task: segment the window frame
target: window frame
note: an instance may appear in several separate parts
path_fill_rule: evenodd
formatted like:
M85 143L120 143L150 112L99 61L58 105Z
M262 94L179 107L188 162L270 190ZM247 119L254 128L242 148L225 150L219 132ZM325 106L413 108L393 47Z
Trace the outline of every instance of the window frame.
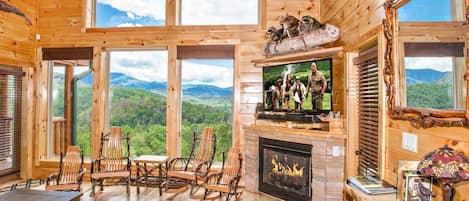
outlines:
M177 144L178 144L178 153L182 153L182 129L183 121L182 123L183 101L183 81L182 77L183 73L183 64L182 64L184 60L192 60L190 59L177 59L177 67L179 73L177 82L179 83L179 92L181 95L178 103L180 108L178 121L179 125L179 136ZM231 117L231 146L235 146L235 121L236 123L235 116L235 108L236 110L235 103L235 89L236 79L235 81L236 75L236 59L233 54L233 58L231 58L233 66L232 67L233 76L232 79L233 87L232 85L233 90L232 94ZM216 155L213 163L219 165L223 161L216 161ZM217 148L219 154L220 152L218 145L220 138L217 135ZM217 60L215 59L211 59L203 58L202 60ZM214 130L214 134L217 134L217 130ZM227 152L230 150L223 150ZM202 132L201 130L196 132ZM235 47L232 48L235 50Z
M110 32L133 31L137 30L140 31L162 31L168 28L174 27L184 29L210 30L225 29L266 29L266 0L258 0L258 20L257 24L241 25L243 24L237 25L180 25L181 17L181 0L166 0L166 10L165 25L161 26L153 26L131 27L96 27L96 8L97 0L85 0L83 4L83 15L82 20L86 23L83 23L83 32L92 33Z
M106 94L105 100L106 98L105 116L104 123L105 121L104 130L108 132L111 128L111 118L110 120L111 110L109 106L111 101L110 93L111 87L111 86L109 82L110 80L110 76L109 76L111 72L111 53L114 52L126 52L133 51L131 52L152 51L166 51L168 55L167 71L167 84L169 81L169 72L171 60L170 62L169 57L170 59L169 53L170 55L169 48L166 46L159 46L161 47L141 48L107 48L103 51L105 51L107 56L106 55L104 66L104 71L108 74L105 88ZM168 129L168 120L166 120L166 125L164 125L166 128L166 132ZM168 146L168 140L166 137L165 145ZM168 155L168 151L166 148L166 154L164 155ZM166 97L166 102L168 102L168 97ZM168 90L169 84L168 85L166 90ZM166 117L167 119L167 114Z

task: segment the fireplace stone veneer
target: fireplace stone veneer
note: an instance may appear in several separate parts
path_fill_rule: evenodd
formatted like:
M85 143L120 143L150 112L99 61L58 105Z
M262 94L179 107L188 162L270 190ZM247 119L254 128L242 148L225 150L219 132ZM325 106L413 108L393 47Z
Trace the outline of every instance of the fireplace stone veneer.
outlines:
M263 138L305 144L312 145L311 154L311 165L312 181L311 183L312 201L343 201L343 195L345 157L344 155L345 145L345 135L341 135L336 133L332 134L324 131L317 131L302 129L291 129L282 127L253 125L244 127L245 131L244 139L245 145L245 158L244 162L245 172L245 185L247 191L256 192L260 192L259 189L259 138Z

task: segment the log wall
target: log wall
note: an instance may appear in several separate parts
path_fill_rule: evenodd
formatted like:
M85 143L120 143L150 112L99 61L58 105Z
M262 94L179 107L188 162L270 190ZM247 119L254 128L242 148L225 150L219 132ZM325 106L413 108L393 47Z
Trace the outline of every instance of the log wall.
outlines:
M415 129L408 122L392 120L386 116L382 120L384 127L381 136L382 141L381 152L381 176L392 184L396 184L397 174L396 175L397 164L399 160L420 160L427 153L446 144L451 146L469 156L469 129L463 128L445 128ZM384 0L330 0L321 2L321 21L339 26L341 30L341 35L337 45L343 45L346 50L346 55L351 54L376 36L379 41L382 36L381 25L384 18L384 10L383 6ZM417 153L402 149L402 132L409 132L417 135L418 139L418 148ZM348 130L349 134L349 140L356 138L357 134L352 122L349 126ZM349 147L347 155L347 163L354 161L355 154L354 153L355 149ZM349 88L346 93L347 100L354 97L353 89ZM465 199L463 194L458 194L456 200L461 200ZM346 69L353 68L353 66L350 62L346 62ZM459 187L461 192L468 189L468 185ZM384 58L384 51L380 51L379 58ZM382 48L383 43L378 42L381 47ZM346 109L348 112L351 108ZM356 146L356 143L351 145Z

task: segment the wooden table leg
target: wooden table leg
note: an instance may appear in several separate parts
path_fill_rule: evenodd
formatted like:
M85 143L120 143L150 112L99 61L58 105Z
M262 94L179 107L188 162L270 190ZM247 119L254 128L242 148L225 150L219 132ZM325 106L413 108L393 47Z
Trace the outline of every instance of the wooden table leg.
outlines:
M149 179L148 181L148 175L149 173L147 169L147 163L144 163L144 177L145 185L148 189L148 183Z
M140 182L140 169L139 162L136 162L137 170L136 174L137 174L136 178L136 182L137 194L141 193L140 192L139 184Z

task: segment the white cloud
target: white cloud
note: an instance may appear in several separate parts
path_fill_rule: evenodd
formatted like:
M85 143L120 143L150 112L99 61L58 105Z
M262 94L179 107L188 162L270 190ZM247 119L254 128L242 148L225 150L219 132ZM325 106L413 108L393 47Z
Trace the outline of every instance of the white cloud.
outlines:
M128 11L126 14L128 15L126 16L133 20L133 18L134 20L136 16L131 12Z
M157 20L165 19L165 15L166 1L164 0L98 0L98 3L101 3L109 5L114 8L122 11L126 12L129 17L129 11L133 15L142 16L146 16L151 17Z
M214 25L233 24L257 24L258 16L258 0L237 0L239 1L231 0L182 0L182 4L181 8L182 12L182 25L205 25L210 24Z
M233 86L233 69L229 68L212 65L203 64L199 64L186 61L182 61L182 78L183 84L197 84L212 85L224 88Z
M140 27L144 25L140 24L136 23L137 24L129 23L123 23L116 26L119 27Z
M110 67L110 71L115 72L122 73L135 78L146 81L167 82L167 77L168 55L167 51L111 51Z
M443 72L452 71L453 69L453 62L451 57L409 57L405 58L405 68L412 69L431 69Z
M162 82L167 82L168 55L167 51L111 51L110 67L110 71L116 73L122 73L140 80ZM187 61L182 61L182 80L183 84L196 84L213 85L219 87L233 87L233 69L221 66L194 63Z

